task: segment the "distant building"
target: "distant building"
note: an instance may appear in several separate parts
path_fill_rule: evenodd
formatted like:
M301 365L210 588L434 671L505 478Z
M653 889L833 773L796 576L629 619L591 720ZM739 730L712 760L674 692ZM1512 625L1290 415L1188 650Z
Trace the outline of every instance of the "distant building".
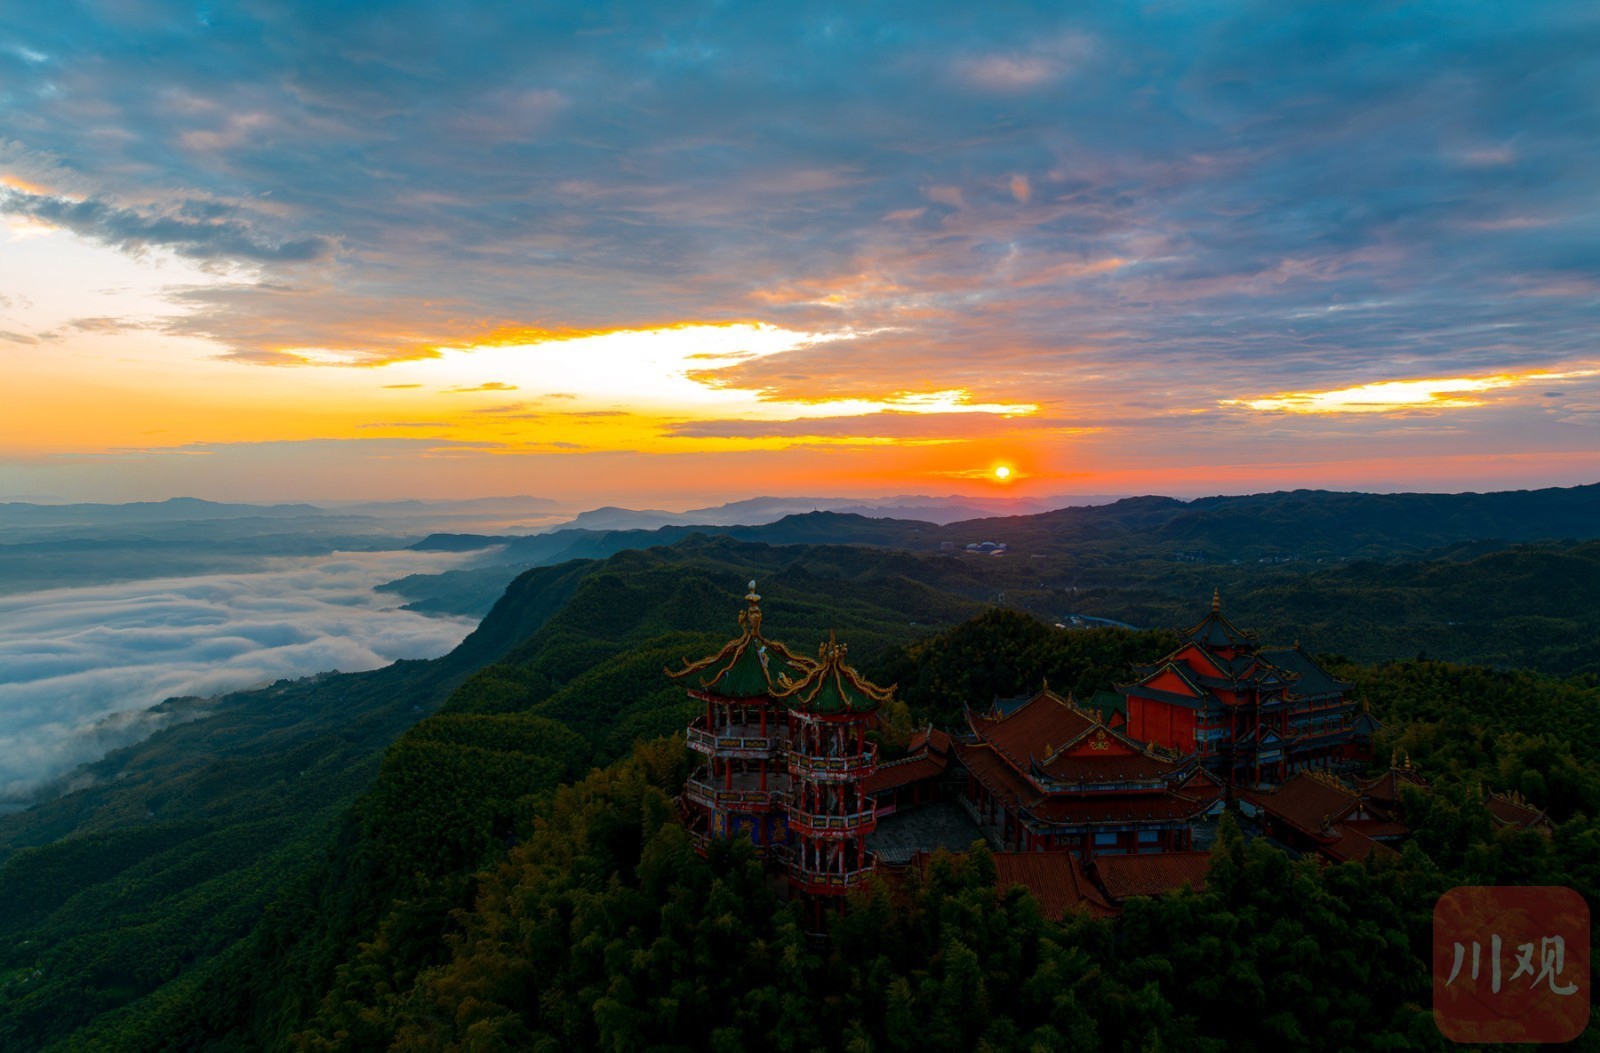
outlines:
M1367 713L1359 724L1354 704L1345 695L1351 686L1332 677L1297 643L1290 648L1261 649L1252 635L1236 628L1221 613L1220 597L1214 594L1211 611L1202 621L1182 634L1180 648L1154 664L1136 668L1139 680L1116 689L1127 698L1127 733L1135 739L1157 744L1179 753L1198 752L1206 767L1230 785L1260 786L1280 783L1296 771L1334 767L1362 757L1377 723Z

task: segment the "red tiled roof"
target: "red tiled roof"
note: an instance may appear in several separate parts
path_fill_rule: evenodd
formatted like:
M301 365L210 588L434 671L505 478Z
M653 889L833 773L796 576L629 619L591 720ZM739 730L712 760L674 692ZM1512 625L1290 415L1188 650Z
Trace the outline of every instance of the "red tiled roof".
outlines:
M1526 801L1518 801L1495 793L1485 801L1485 805L1495 820L1504 825L1525 828L1548 824L1548 820L1543 812L1531 806Z
M1375 854L1390 856L1398 856L1397 852L1392 848L1374 840L1357 830L1342 825L1333 828L1332 833L1337 834L1337 839L1331 843L1319 846L1320 853L1336 862L1362 861Z
M1208 852L1164 852L1152 854L1097 856L1091 865L1102 888L1110 899L1119 902L1133 896L1152 896L1183 887L1201 888L1212 858Z
M1014 804L1031 800L1038 795L1037 789L1023 778L1009 763L986 744L969 745L956 742L955 747L957 757L973 776L993 795L1003 803Z
M1005 717L995 718L974 713L969 717L973 730L1019 770L1027 771L1030 755L1043 755L1047 748L1065 745L1096 724L1088 715L1076 710L1052 692L1044 691Z
M1178 762L1143 754L1103 756L1087 756L1080 754L1058 756L1043 768L1051 777L1067 783L1081 782L1088 783L1139 781L1150 780L1174 773L1181 766Z
M1278 818L1310 836L1325 836L1324 829L1327 823L1336 823L1360 806L1360 799L1354 792L1345 790L1303 772L1296 775L1271 792L1247 792L1241 795Z
M909 744L909 753L914 754L930 746L933 753L944 755L949 753L951 742L949 734L943 731L929 727L914 733Z
M1428 782L1414 771L1392 768L1387 772L1368 780L1358 780L1358 786L1363 794L1380 804L1397 805L1400 801L1400 789L1402 785L1410 785L1425 791L1430 789Z
M1029 809L1032 815L1043 822L1061 825L1116 824L1131 822L1167 822L1187 819L1205 810L1211 802L1201 802L1164 791L1139 795L1102 794L1078 796L1056 795L1033 804Z
M1340 824L1344 828L1357 831L1365 836L1378 840L1408 836L1411 831L1405 824L1381 819L1347 820Z
M1002 891L1020 884L1038 901L1045 916L1058 921L1069 912L1084 906L1095 916L1104 917L1117 913L1116 909L1091 882L1075 856L1068 852L998 852L993 854L997 878L996 885Z
M862 782L863 792L874 794L935 777L944 773L948 765L948 758L931 756L925 753L880 766Z
M1174 788L1179 792L1189 797L1213 799L1222 793L1222 783L1202 767L1197 766Z

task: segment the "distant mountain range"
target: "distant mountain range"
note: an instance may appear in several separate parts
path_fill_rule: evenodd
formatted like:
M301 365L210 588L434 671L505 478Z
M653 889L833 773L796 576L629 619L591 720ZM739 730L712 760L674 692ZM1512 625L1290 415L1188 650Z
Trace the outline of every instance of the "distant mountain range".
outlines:
M1112 569L1152 560L1215 568L1247 564L1315 564L1356 559L1391 560L1433 554L1467 543L1512 543L1600 537L1600 484L1577 487L1481 494L1369 494L1305 490L1185 501L1166 497L1125 498L1106 505L1062 508L1040 513L940 523L927 519L877 518L844 511L810 511L759 524L677 524L646 528L567 527L536 535L436 534L412 546L421 551L485 552L475 567L433 575L418 575L383 586L407 599L411 608L428 612L481 615L491 607L506 583L523 569L672 544L696 532L770 544L853 544L992 560L990 553L968 555L967 546L988 541L1006 544L1004 563L1026 565L989 574L1000 589L1048 579L1097 586L1127 572ZM756 502L765 511L778 506Z

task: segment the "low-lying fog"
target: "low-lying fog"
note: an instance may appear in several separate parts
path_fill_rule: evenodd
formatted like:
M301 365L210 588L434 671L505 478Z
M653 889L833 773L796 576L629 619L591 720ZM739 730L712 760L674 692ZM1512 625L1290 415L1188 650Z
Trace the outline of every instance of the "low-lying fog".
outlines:
M153 732L166 717L143 711L170 696L211 696L276 680L336 669L347 672L375 669L401 658L433 658L449 652L475 627L470 619L430 617L394 608L394 596L372 592L374 586L406 574L437 572L459 566L470 557L457 554L389 551L261 560L247 572L161 578L0 596L0 810L21 805L39 785Z

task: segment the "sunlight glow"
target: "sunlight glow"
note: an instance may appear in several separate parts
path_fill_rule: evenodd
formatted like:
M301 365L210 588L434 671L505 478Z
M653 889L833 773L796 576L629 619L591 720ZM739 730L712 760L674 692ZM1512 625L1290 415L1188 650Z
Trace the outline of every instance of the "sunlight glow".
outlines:
M1029 403L974 403L968 390L893 391L876 398L785 398L742 378L733 370L747 363L820 344L855 339L855 331L804 332L763 323L739 322L726 324L698 323L659 328L554 337L523 344L498 343L441 349L437 357L393 363L381 368L387 386L410 383L458 393L519 391L528 398L563 398L581 405L627 406L631 409L699 415L711 414L768 420L869 414L887 411L924 414L975 413L1008 416L1033 414L1039 407ZM310 364L331 364L326 356L305 350L297 352Z
M1520 374L1498 374L1485 377L1402 380L1377 382L1341 389L1317 392L1284 392L1262 398L1223 400L1220 404L1226 406L1242 406L1259 411L1301 414L1364 413L1391 413L1422 409L1467 408L1484 405L1486 400L1473 395L1534 383L1584 378L1600 375L1600 369L1582 368L1561 372L1536 371Z

